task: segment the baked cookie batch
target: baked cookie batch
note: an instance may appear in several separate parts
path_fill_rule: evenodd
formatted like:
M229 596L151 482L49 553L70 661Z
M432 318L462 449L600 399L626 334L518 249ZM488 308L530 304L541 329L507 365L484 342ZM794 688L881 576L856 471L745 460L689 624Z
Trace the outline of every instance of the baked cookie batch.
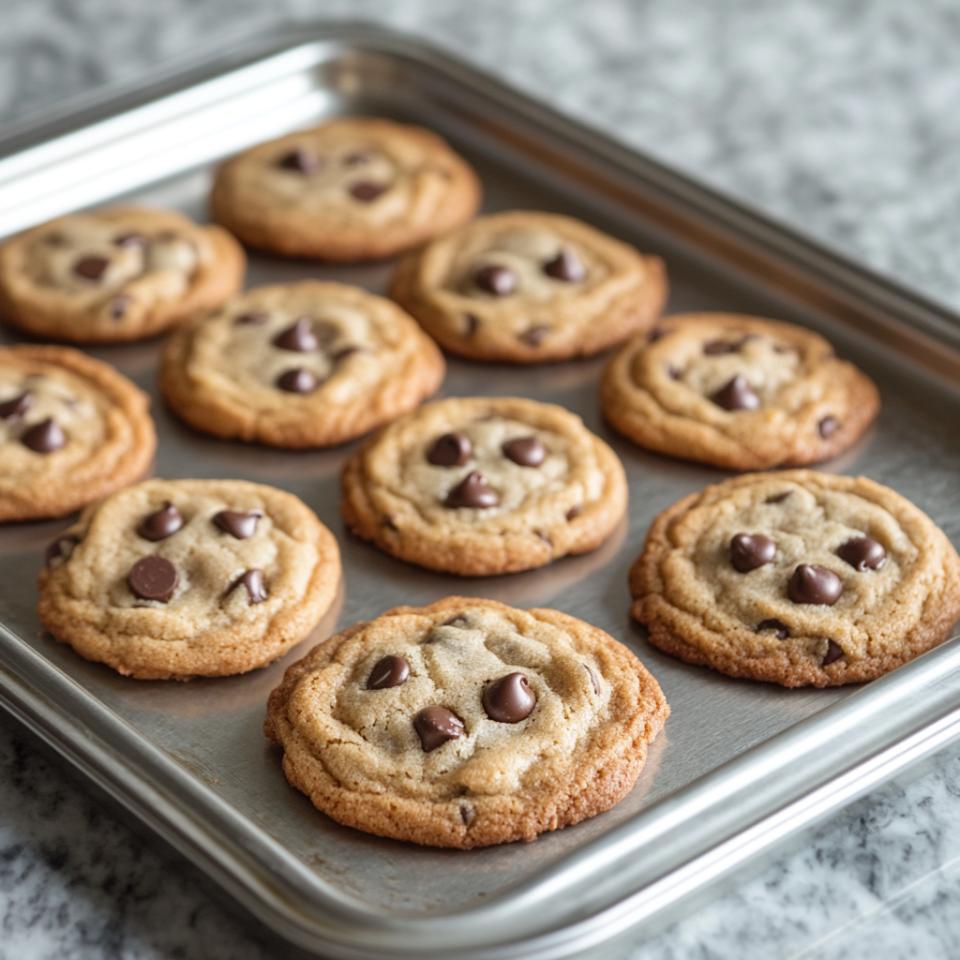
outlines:
M382 119L343 118L251 148L219 168L210 200L215 226L199 226L173 212L122 207L63 216L0 245L0 317L36 337L85 345L129 341L168 331L160 359L159 390L170 409L191 427L217 437L292 449L336 446L374 432L347 459L341 475L343 520L350 531L401 561L465 577L509 574L597 548L625 520L629 487L614 451L565 408L520 397L453 397L426 403L445 379L443 350L472 360L525 365L587 357L619 345L600 382L599 405L609 425L645 449L746 473L684 498L657 517L629 577L633 617L646 626L651 644L691 664L790 687L839 685L879 677L946 639L960 613L960 558L943 532L905 498L871 480L796 470L850 448L875 420L881 402L876 385L817 334L784 322L717 312L661 317L669 289L663 262L572 218L538 211L510 211L476 218L482 188L474 170L434 133ZM281 746L288 781L338 822L386 837L464 849L533 837L608 810L631 790L670 711L659 685L627 647L593 626L551 609L517 610L490 600L448 597L422 608L398 607L332 636L291 667L269 698L265 734ZM288 492L241 480L144 480L157 446L146 395L108 365L67 346L0 347L0 522L81 514L48 548L39 581L41 624L80 655L138 679L220 678L266 666L306 638L332 606L342 578L338 541L306 505ZM386 299L346 284L313 280L242 289L246 255L236 240L275 255L352 262L400 255Z

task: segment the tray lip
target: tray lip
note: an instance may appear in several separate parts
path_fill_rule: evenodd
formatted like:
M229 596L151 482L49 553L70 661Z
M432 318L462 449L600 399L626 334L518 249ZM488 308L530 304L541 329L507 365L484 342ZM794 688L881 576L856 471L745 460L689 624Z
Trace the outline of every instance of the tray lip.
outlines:
M416 60L422 65L452 74L459 80L470 79L469 87L491 96L491 90L499 91L501 101L506 101L506 109L517 109L518 104L524 107L523 112L552 132L570 137L588 149L595 150L605 159L610 159L609 152L614 160L647 162L653 170L659 169L667 179L675 185L687 186L702 199L710 200L741 216L754 219L760 227L799 241L821 256L835 262L842 261L823 246L812 242L762 215L754 214L741 204L725 199L711 188L705 187L632 149L561 115L466 64L438 51L430 45L381 28L357 24L319 24L298 24L288 45L276 50L272 49L285 34L286 28L279 28L267 36L245 42L236 54L244 53L252 63L311 43L328 42L371 48L376 53L397 54ZM598 908L589 918L545 931L535 932L511 945L492 940L478 951L471 950L461 956L503 957L520 955L517 951L522 950L524 956L558 956L557 949L566 952L572 942L578 941L580 947L597 944L613 934L598 929L612 913L618 912L643 893L642 889L628 891L605 907ZM730 765L726 764L688 785L669 797L663 798L612 830L590 841L544 870L519 884L504 889L502 898L516 899L511 891L528 891L537 887L541 896L549 884L544 880L537 880L542 874L556 874L558 865L589 856L595 846L624 846L623 841L633 830L631 825L667 800L675 800L679 794L692 788L703 789L710 784L705 782L720 775ZM901 669L896 677L888 677L852 694L840 703L825 708L809 720L816 720L847 705L853 697L857 703L876 699L872 690L887 690L889 686L900 686L919 671L923 676L929 673L931 663L948 664L950 671L960 667L960 642L945 644ZM336 933L338 928L342 934L343 915L326 927L326 936L304 938L295 930L286 930L290 938L309 946L321 945L337 948L340 956L374 957L407 955L407 946L391 944L388 953L381 938L358 938L354 928L351 942L346 942ZM100 777L85 768L64 744L49 740L38 715L31 717L30 711L14 705L14 685L0 669L0 695L5 706L27 723L64 755L100 782ZM211 858L195 845L181 838L174 837L172 842L193 859L203 861L204 868L213 873L237 896L237 888ZM49 125L59 121L50 119L52 112L42 111L43 115L35 114L23 118L24 123L12 136L0 139L0 150L14 138L20 138L31 131L49 131ZM880 284L882 288L894 291L915 304L924 304L924 300L855 264L850 264L852 269L868 281ZM114 90L96 91L97 96L90 97L85 109L100 111L118 105L124 98ZM424 923L436 927L446 919L440 914L429 914L409 923L387 924L396 930L405 928L411 932ZM463 917L484 913L489 906L485 903L483 907L453 908L447 912L447 917L462 925ZM753 749L759 750L794 733L796 729L809 721L802 722ZM956 316L933 303L933 310L954 324L960 323ZM178 76L182 79L187 76L187 71L178 66L178 71L168 76L169 71L163 71L166 83ZM100 783L129 807L130 806L117 791L117 785L108 781ZM149 79L137 85L132 96L153 88L153 81ZM225 75L238 68L235 64L211 76ZM949 718L951 710L945 707L940 712L941 722ZM426 956L426 943L416 947L419 952L410 955ZM25 644L23 645L55 671L55 667ZM729 763L736 764L754 751L747 751ZM202 80L185 82L175 89L185 89ZM249 898L242 896L247 887L239 892L239 898L250 907ZM8 639L12 635L0 625L0 634ZM289 913L291 917L298 913L294 905L289 904ZM160 94L161 99L177 91L172 89ZM936 724L937 720L930 720L920 731ZM253 910L269 923L262 910ZM853 764L849 769L853 771L864 764ZM252 53L267 48L267 54ZM126 108L119 107L116 113L123 113ZM471 936L472 943L477 943L477 936ZM93 744L92 749L94 754L99 745ZM80 103L84 97L70 103ZM143 813L131 807L141 817ZM158 825L148 820L156 830ZM194 50L191 60L198 55ZM308 31L312 34L308 37L304 34ZM582 143L585 137L590 143ZM99 119L106 119L106 114Z

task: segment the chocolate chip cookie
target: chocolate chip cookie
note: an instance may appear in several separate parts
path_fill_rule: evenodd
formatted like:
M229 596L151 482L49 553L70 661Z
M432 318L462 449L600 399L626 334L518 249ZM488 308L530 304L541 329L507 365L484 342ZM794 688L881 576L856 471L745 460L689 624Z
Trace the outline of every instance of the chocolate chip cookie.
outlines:
M473 216L481 200L481 184L470 166L437 135L427 130L382 119L353 117L339 119L253 147L223 165L218 171L211 198L212 216L251 246L289 256L311 257L335 261L359 261L391 256L450 230Z
M584 426L580 418L560 407L517 397L450 399L432 403L382 430L346 463L342 477L343 500L340 508L350 529L392 555L428 568L465 575L489 575L533 569L565 555L587 552L600 545L626 513L627 487L623 467L611 449Z
M341 283L304 282L255 288L235 298L211 315L191 321L172 332L165 344L160 369L160 386L165 399L177 414L194 427L217 436L293 448L334 445L352 439L411 410L440 386L446 369L441 353L414 321L392 302Z
M524 363L540 363L596 354L651 326L664 305L668 288L663 263L573 218L540 212L512 211L481 218L405 257L398 266L390 292L446 350L472 359Z
M880 410L880 396L874 383L853 365L837 358L829 342L811 331L790 324L748 316L703 313L666 317L650 334L632 339L612 360L601 382L600 401L605 418L619 431L646 448L735 470L764 469L780 465L795 466L821 461L840 453L861 436Z
M61 217L20 234L0 246L0 316L14 326L43 338L80 343L103 343L135 340L156 335L195 313L213 308L242 287L246 259L241 247L225 230L215 226L199 226L176 212L128 207L116 207Z
M77 523L51 545L39 579L41 624L59 641L69 644L86 659L105 663L123 674L140 679L186 679L242 673L268 664L305 638L332 603L340 577L339 551L334 537L297 497L271 487L238 480L150 480L119 492L85 510Z
M682 499L654 520L642 555L629 571L634 617L648 626L651 643L689 662L707 665L732 676L771 681L787 686L831 686L869 680L885 674L948 638L960 612L960 558L943 532L915 506L895 492L870 480L800 471L739 476Z
M35 519L64 515L141 477L151 464L157 443L147 395L108 365L67 347L23 345L0 349L0 521Z
M451 597L422 608L400 607L330 638L288 670L283 682L270 696L264 732L284 749L283 768L291 784L309 796L316 807L339 822L371 833L434 846L468 848L524 839L580 821L613 807L630 791L645 763L648 745L661 729L670 711L656 681L628 649L599 629L552 609L521 611L493 601Z

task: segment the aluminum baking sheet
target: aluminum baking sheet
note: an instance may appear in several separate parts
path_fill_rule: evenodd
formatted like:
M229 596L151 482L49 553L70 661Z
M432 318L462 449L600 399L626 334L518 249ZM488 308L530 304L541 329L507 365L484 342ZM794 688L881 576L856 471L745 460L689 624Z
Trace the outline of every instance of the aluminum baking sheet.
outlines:
M91 349L151 393L161 442L154 472L163 477L241 477L290 490L310 505L341 542L346 577L334 608L309 639L273 666L246 676L181 684L134 681L82 660L40 630L34 584L44 548L70 520L7 525L0 532L0 696L7 707L216 878L269 925L303 946L341 957L558 957L586 951L639 923L656 924L751 857L960 733L960 647L955 641L861 690L792 690L734 679L677 662L651 647L628 616L627 574L654 516L681 496L728 476L726 472L645 452L609 429L598 414L597 383L607 358L524 369L449 360L442 396L518 394L567 406L612 445L625 465L630 483L630 516L596 552L529 573L465 580L406 566L347 534L338 514L338 474L356 444L325 451L287 452L209 439L178 423L159 402L155 383L159 343ZM541 108L479 73L414 42L367 28L315 27L242 46L155 83L14 128L0 143L0 235L83 206L122 199L173 207L203 221L213 165L240 148L338 113L373 114L424 124L442 133L477 167L485 183L485 211L528 207L571 214L665 259L671 280L669 311L726 310L778 317L818 330L880 384L884 406L878 422L852 449L821 468L870 476L910 497L960 544L960 370L957 319L646 159ZM261 735L265 701L286 667L331 632L401 603L422 604L452 593L493 598L518 606L553 606L603 628L635 650L663 687L673 712L633 793L612 811L535 841L468 852L435 850L368 836L325 818L282 777L279 752ZM254 254L247 285L312 278L343 280L383 294L393 265L331 266Z

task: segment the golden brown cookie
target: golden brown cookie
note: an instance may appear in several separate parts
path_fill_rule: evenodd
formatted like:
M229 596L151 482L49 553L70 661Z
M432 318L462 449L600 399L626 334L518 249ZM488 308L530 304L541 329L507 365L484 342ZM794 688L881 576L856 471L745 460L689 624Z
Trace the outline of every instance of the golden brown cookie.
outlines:
M0 522L62 516L141 477L151 464L157 443L147 395L108 365L67 347L21 345L0 348Z
M211 198L212 216L250 246L289 256L311 257L337 261L359 261L391 256L450 230L472 217L479 206L482 186L473 170L441 137L425 129L381 119L355 117L335 119L313 129L300 131L253 147L224 164L217 173Z
M915 506L895 492L870 480L800 471L739 476L682 499L659 516L650 529L643 553L630 570L633 616L648 626L651 643L688 662L708 665L726 674L796 686L832 686L869 680L885 674L945 640L960 614L960 558L943 532Z
M195 319L172 332L163 349L159 381L164 398L180 417L200 430L219 436L295 448L332 445L348 441L413 409L441 385L446 367L438 348L401 309L388 300L342 284L305 281L294 284L259 287L234 298L212 315Z
M491 575L535 568L566 555L586 552L600 545L626 513L627 487L623 468L613 451L584 426L580 418L560 407L519 397L453 398L429 404L389 426L365 444L343 467L341 512L352 530L396 557L432 569L467 575Z
M0 247L0 315L12 325L40 337L79 343L104 343L145 339L165 330L193 314L216 306L242 287L246 259L240 245L224 230L215 226L200 226L174 211L129 207L115 207L60 217L15 236Z
M536 363L594 355L651 326L659 314L667 296L666 274L661 259L640 254L634 248L572 218L543 212L513 211L483 217L405 257L399 265L391 287L391 296L407 309L446 350L476 360Z
M838 360L829 342L809 330L778 321L730 314L702 313L665 317L651 334L632 339L612 360L601 382L600 401L603 414L616 429L644 447L675 456L739 470L801 465L821 461L840 453L860 437L879 412L880 398L874 382L850 363Z
M264 733L284 748L283 768L291 784L309 796L316 807L339 822L375 834L434 846L468 848L524 839L572 824L611 808L629 792L644 766L648 745L662 728L670 710L657 683L629 650L602 631L568 615L547 609L518 610L493 601L450 597L423 608L400 607L334 636L287 670L284 681L270 696Z
M73 527L51 544L39 579L41 624L58 640L72 646L80 655L138 679L177 679L232 675L265 666L305 638L332 603L340 577L339 549L332 535L297 497L274 488L239 480L150 480L119 492L86 509Z

